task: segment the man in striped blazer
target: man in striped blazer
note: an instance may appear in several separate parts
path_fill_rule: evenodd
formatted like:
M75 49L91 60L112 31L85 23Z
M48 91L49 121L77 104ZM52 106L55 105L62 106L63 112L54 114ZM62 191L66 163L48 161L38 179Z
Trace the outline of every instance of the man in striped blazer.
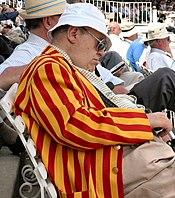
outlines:
M44 50L42 54L35 59L26 69L23 74L20 81L15 104L15 112L23 117L28 128L51 178L58 190L60 197L88 198L120 198L124 197L122 169L123 145L134 145L143 143L153 139L152 128L161 127L165 129L165 132L169 132L172 128L171 124L165 114L160 112L151 114L146 114L144 110L119 108L107 108L94 87L90 82L78 69L80 67L88 71L93 71L98 63L102 51L108 50L111 44L108 37L103 14L95 7L91 4L83 3L77 3L69 6L59 20L56 26L49 31L49 36L53 39L53 43Z

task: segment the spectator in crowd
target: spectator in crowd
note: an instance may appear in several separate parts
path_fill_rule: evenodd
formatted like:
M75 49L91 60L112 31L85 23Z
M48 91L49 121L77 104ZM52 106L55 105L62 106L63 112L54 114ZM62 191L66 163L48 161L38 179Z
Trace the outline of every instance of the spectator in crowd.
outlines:
M125 90L126 91L121 93L128 93L129 90L137 83L144 79L144 78L143 74L136 72L128 71L128 67L129 67L125 61L122 58L116 51L108 51L110 52L106 52L104 56L100 58L100 62L103 67L109 69L111 68L113 72L112 73L124 81L120 83L127 89L126 90L122 88L122 92L123 91ZM103 69L99 66L97 66L98 71L99 71L102 78L105 83L107 82L107 80L112 82L114 85L118 85L117 92L115 93L120 93L118 89L119 89L119 84L117 81L116 83L116 78L110 77L105 80L104 75L105 77L108 73L108 76L110 76L107 71Z
M138 7L138 4L137 3L133 3L131 7L131 21L135 23L139 23L139 19L140 11Z
M166 15L167 14L163 13L163 11L159 11L158 16L158 22L163 23L164 23L166 19Z
M2 29L0 33L5 37L10 40L12 44L13 42L13 48L14 48L18 45L24 42L26 39L24 34L20 28L15 28L15 26L11 23L7 23L9 22L5 23L2 25Z
M166 21L165 19L166 28L168 32L172 32L175 33L175 14L170 13L167 17Z
M67 5L66 1L62 2L61 0L55 0L51 2L50 2L46 0L42 0L34 1L30 0L26 2L26 10L21 9L20 14L26 22L26 25L30 32L29 39L28 37L27 41L20 45L15 48L15 49L9 58L4 61L0 66L0 75L3 71L5 72L5 76L7 77L5 82L0 79L1 85L0 83L0 87L6 90L14 83L19 81L19 77L21 73L26 66L25 65L29 64L32 60L42 52L49 43L50 41L47 34L48 30L52 28L57 22L60 16L64 9ZM15 77L8 77L9 73L13 73L13 72L17 73L17 71L19 72L15 79ZM42 4L43 8L43 10L39 9L39 8ZM35 12L31 11L35 8ZM4 71L6 68L7 68L7 71Z
M154 24L154 26L151 26L148 31L147 37L148 38L144 40L150 45L151 49L150 53L148 57L147 63L148 67L149 68L153 71L156 71L158 68L163 67L168 67L174 70L175 70L175 63L173 57L172 59L172 55L171 50L169 45L171 41L170 42L170 37L167 30L165 26L161 24Z
M167 8L166 1L162 0L159 4L159 9L166 10Z
M140 57L141 57L146 46L145 45L143 41L142 37L139 37L131 43L128 49L127 54L127 56L126 54L128 60L129 60L130 65L134 68L135 71L140 72L141 72L141 67L140 69L139 63Z
M174 94L175 86L175 73L172 69L165 67L159 69L146 78L137 83L132 87L128 93L130 95L134 95L136 98L136 102L139 104L144 105L147 109L151 109L153 112L166 110L165 109L174 111L175 113L175 102L174 104L175 96L175 92ZM110 83L110 87L112 91L118 95L119 94L126 94L126 90L124 84L125 83L118 82L117 84L117 76L115 76L116 68L117 70L117 65L112 62L113 61L108 62L104 59L105 62L101 64L111 72L112 76L108 74L108 78L106 80L103 76L105 72L101 73L102 79L105 83L108 82L112 82L113 86ZM122 59L120 63L122 66ZM106 74L107 76L107 71Z
M112 43L112 47L111 45L110 51L115 51L120 54L124 59L125 56L125 54L126 53L122 52L126 50L121 50L121 46L123 42L119 35L120 35L121 31L120 25L116 22L111 22L107 25L108 31L108 33Z
M2 62L4 62L4 60L8 58L12 53L13 52L13 48L11 44L12 44L9 40L9 39L1 35L0 36L0 54L3 58L3 61Z
M127 146L123 156L130 158L122 160L122 154L123 150L121 145L126 144L132 145L149 142L141 145L140 149L154 143L154 141L148 142L153 139L152 128L161 127L165 129L165 133L173 129L165 114L160 112L147 114L142 110L115 108L107 108L99 96L97 91L84 75L82 75L78 68L93 72L97 64L101 55L101 51L108 49L110 45L105 25L105 20L103 14L95 7L91 4L77 3L69 6L60 18L58 24L49 32L53 39L53 43L45 49L43 53L38 57L28 66L23 75L19 86L15 106L15 112L23 117L52 180L55 184L61 196L100 197L124 197L124 192L128 197L143 194L143 189L145 197L152 197L160 191L162 196L175 195L174 188L168 184L166 189L162 188L171 179L173 182L174 176L166 179L169 172L172 176L175 172L174 163L174 153L171 148L160 140L156 141L160 150L151 156L152 160L157 156L159 163L151 163L150 169L154 166L154 171L149 171L147 165L147 160L140 161L136 160L136 164L130 160L131 155L127 155ZM149 181L145 181L138 169L152 176ZM141 181L129 176L134 172L130 169L138 170L134 173L135 177L140 176ZM166 155L162 158L162 153L166 148ZM125 193L123 189L123 180L124 181ZM122 164L123 163L124 168L122 171ZM159 182L155 181L159 178Z
M97 76L99 76L99 74L103 81L103 82L107 84L110 89L116 94L125 94L134 95L136 98L137 103L140 104L144 105L147 109L151 109L154 112L158 111L162 111L166 109L171 110L175 112L175 105L174 100L175 100L174 96L175 96L174 92L175 88L175 72L172 70L168 68L162 68L155 72L154 71L154 75L150 72L149 78L143 79L138 79L138 83L133 83L133 82L127 87L126 88L126 83L121 81L116 74L119 68L124 66L126 64L119 55L115 52L107 52L106 55L100 58L101 64L104 67L102 71L98 64L97 68L99 72L99 73L95 72ZM106 69L108 69L111 73L107 72Z
M16 19L16 18L19 13L17 12L16 12L15 8L12 7L7 4L3 4L2 6L1 4L2 8L1 13L5 15L4 16L6 15L11 18L10 19L14 24Z
M3 145L4 145L8 147L12 152L13 154L17 155L25 151L25 146L24 148L22 141L21 143L20 137L19 137L17 132L12 128L5 123L1 117L0 118L0 150Z
M129 91L128 90L126 86L126 82L121 79L117 77L118 78L116 78L112 75L110 71L109 71L104 67L100 64L99 63L96 67L95 72L96 75L101 78L104 83L106 83L107 86L117 94L128 94Z
M16 9L7 4L3 4L2 6L1 4L2 8L1 12L4 13L8 13L16 11L14 10Z
M50 40L47 36L47 31L51 28L57 23L59 16L51 16L54 15L58 15L62 13L64 9L67 5L65 1L61 3L61 1L57 0L54 2L50 3L50 7L46 7L48 12L38 11L36 15L30 13L28 15L27 11L29 12L28 7L26 7L26 11L24 11L20 14L26 19L27 19L29 24L31 28L31 33L29 39L23 44L17 47L17 48L13 53L12 57L3 63L0 67L3 67L3 64L5 64L5 68L9 67L0 78L0 87L7 90L14 82L18 82L21 74L26 66L23 64L28 64L32 60L44 50L44 48L48 45ZM20 152L25 151L21 141L16 132L16 131L11 128L2 121L1 125L1 129L0 136L5 144L7 144L14 154L18 154ZM43 6L47 6L43 3L47 2L42 0L40 1L28 1L26 6L39 5L43 4ZM1 90L0 94L3 96L5 92ZM0 117L0 121L2 120Z
M108 33L112 43L112 45L110 49L110 51L114 51L114 55L113 52L107 53L107 55L103 58L106 60L108 60L110 58L115 59L110 61L114 61L115 60L116 52L121 56L126 63L125 66L125 70L120 71L120 76L117 77L119 77L123 80L125 81L125 85L129 88L132 83L132 85L137 82L144 78L142 74L141 73L131 72L132 68L129 66L127 56L126 58L127 51L130 45L131 40L129 40L136 37L134 35L138 32L135 30L134 23L126 23L121 25L123 29L123 31L127 31L121 35L126 36L125 39L125 41L120 38L121 30L121 29L120 25L116 22L112 22L108 24ZM128 37L128 41L127 38L127 37L129 34L133 36ZM122 49L121 51L121 47L122 45ZM138 68L140 69L139 66Z
M140 12L139 19L140 17L139 21L140 19L140 23L147 22L151 21L150 20L150 13L148 12L146 4L142 4L140 7Z
M13 42L10 38L6 37L7 32L13 32L9 30L11 30L13 26L13 23L10 19L15 20L19 13L15 11L16 12L12 12L1 14L0 15L0 22L1 20L2 24L0 24L0 44L0 53L1 59L0 64L7 58L10 56L13 51L13 49L19 44L14 41ZM13 37L15 40L17 39ZM12 22L10 23L9 23L10 21ZM16 36L18 36L17 34ZM23 39L22 41L24 41Z
M138 30L136 28L134 23L132 22L126 22L122 24L121 25L121 30L122 28L121 36L122 36L124 40L123 43L123 47L125 52L125 56L124 60L126 60L129 64L129 61L127 57L127 53L130 46L132 42L136 40L137 38L138 40ZM141 71L141 70L137 65L136 68L133 69L136 71Z
M12 19L10 20L15 21L17 16L19 15L18 11L13 11L15 12L9 12L2 14L0 14L0 21L7 20Z

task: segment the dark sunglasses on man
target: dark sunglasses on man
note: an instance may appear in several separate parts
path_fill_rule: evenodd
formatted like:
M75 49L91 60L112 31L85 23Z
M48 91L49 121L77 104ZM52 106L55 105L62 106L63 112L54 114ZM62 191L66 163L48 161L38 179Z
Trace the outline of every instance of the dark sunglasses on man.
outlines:
M86 31L93 37L98 41L97 50L98 52L102 51L100 52L105 52L107 49L107 41L104 39L101 40L99 39L85 27L82 27L82 29L84 29Z

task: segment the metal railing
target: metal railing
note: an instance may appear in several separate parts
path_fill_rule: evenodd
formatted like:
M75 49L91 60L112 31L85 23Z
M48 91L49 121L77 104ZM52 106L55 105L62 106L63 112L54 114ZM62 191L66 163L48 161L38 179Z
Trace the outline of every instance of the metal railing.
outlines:
M105 17L111 21L115 21L120 23L123 21L131 21L138 25L144 25L149 23L152 22L152 17L153 19L152 12L152 2L121 2L102 0L85 0L85 2L90 3L91 3L96 6L104 13Z
M0 0L0 4L7 4L13 7L14 8L18 9L22 8L24 3L23 0Z
M108 19L110 21L115 21L119 23L120 23L125 20L134 22L137 25L144 25L149 23L152 22L153 18L152 2L120 2L104 0L81 0L88 3L91 3L99 8L104 14L107 20ZM22 7L23 5L23 0L0 0L0 3L9 4L18 9Z

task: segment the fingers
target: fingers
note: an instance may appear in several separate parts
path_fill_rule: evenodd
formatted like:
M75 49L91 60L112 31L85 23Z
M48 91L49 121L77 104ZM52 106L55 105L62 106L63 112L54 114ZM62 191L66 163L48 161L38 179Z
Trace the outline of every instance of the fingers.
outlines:
M161 112L155 112L157 113L153 113L147 114L148 118L150 122L150 124L153 129L156 128L163 128L166 133L167 133L172 130L173 127L172 126L171 122L168 118L166 114L167 113Z

